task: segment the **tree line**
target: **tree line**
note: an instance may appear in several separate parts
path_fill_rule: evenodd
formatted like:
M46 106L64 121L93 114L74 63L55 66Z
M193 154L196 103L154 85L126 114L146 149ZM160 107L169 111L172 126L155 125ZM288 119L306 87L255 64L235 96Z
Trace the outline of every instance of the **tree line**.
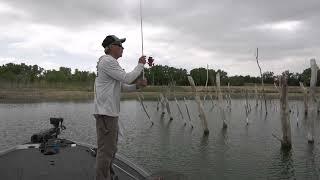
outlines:
M72 72L71 68L64 67L60 67L59 70L47 70L37 65L27 65L23 63L19 64L10 63L0 66L0 81L1 87L60 87L64 87L81 86L88 87L92 85L96 76L95 73L87 71L80 71L76 68L74 72Z
M190 85L187 78L188 74L192 76L194 80L196 85L203 86L207 85L211 86L215 85L215 78L217 73L220 73L220 77L221 85L226 85L229 83L233 86L241 86L253 84L261 84L261 78L259 75L258 77L247 75L246 76L240 75L228 76L227 72L220 69L216 70L212 69L200 68L196 68L191 70L189 74L186 69L178 69L173 67L158 65L152 67L144 70L149 83L156 85L166 85L171 82L175 82L176 85L186 86ZM288 85L293 86L299 86L299 82L303 82L305 86L309 86L311 75L311 69L307 68L301 73L294 73L287 70L282 73L282 75L287 75ZM274 72L268 71L263 73L264 84L273 84L279 77L279 75L275 75ZM318 71L318 78L317 85L320 85L320 74ZM207 72L208 74L208 81L207 78Z
M72 72L71 68L64 67L60 67L59 70L47 70L37 65L27 65L23 63L19 64L10 63L0 66L0 83L2 88L5 85L11 87L57 87L76 86L89 87L93 87L93 83L96 76L95 72L83 71L76 69ZM218 70L202 68L198 68L192 69L189 73L186 69L180 68L170 67L166 65L156 65L149 68L145 68L145 75L150 85L156 85L161 86L173 83L179 86L188 86L189 84L187 76L191 75L197 85L202 86L208 85L209 86L215 85L215 78L217 73L220 72L221 85L226 85L229 83L233 86L240 86L252 84L260 84L262 78L248 75L244 76L240 75L230 76L225 71L218 69ZM288 79L288 84L292 86L299 86L299 82L303 82L307 86L309 85L311 73L311 69L307 68L301 73L293 73L288 70L282 73L287 75ZM275 80L279 77L272 72L268 71L263 73L264 83L267 84L273 84ZM317 85L320 81L320 78L318 77ZM208 72L208 82L207 79L207 70Z

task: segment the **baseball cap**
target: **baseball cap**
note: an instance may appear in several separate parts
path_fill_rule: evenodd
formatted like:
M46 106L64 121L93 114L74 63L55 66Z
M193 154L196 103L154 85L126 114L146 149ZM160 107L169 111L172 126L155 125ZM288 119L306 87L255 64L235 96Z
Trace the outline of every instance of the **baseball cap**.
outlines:
M122 38L122 39L119 38L114 35L109 35L103 40L102 45L104 48L105 48L110 45L114 43L122 43L126 41L126 38Z

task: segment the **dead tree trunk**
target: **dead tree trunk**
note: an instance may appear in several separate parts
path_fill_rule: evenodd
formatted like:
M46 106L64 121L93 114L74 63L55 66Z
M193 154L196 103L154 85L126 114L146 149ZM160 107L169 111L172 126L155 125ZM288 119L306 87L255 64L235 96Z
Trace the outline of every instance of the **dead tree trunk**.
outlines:
M304 86L302 82L299 82L299 83L304 95L304 112L306 116L308 113L308 92L306 88Z
M143 109L151 123L152 123L152 126L154 124L152 120L150 115L148 113L142 99L139 95L138 93L138 99L140 103L143 108Z
M312 59L310 60L311 70L310 88L309 93L309 112L308 125L308 142L313 144L314 142L314 122L316 118L317 114L317 110L316 108L317 102L315 96L316 87L317 77L317 72L318 68L315 59Z
M221 91L220 82L220 75L218 72L216 75L216 82L218 94L218 104L219 110L223 123L223 129L227 128L226 119L226 118L223 105L223 100Z
M281 142L282 146L282 148L289 149L291 149L292 146L291 141L291 128L289 116L288 101L288 89L287 80L286 76L282 75L280 81L281 81L280 98L280 107L281 120L283 137Z
M262 94L264 101L265 107L265 111L267 115L268 111L267 113L267 107L266 96L264 90L264 85L263 76L261 68L259 64L258 55L258 49L257 47L257 51L256 58L257 64L259 68L261 77L262 90ZM262 103L261 104L262 106Z
M255 85L255 97L256 107L258 107L258 91L256 83Z
M166 104L164 96L161 92L160 94L160 98L161 110L162 115L166 114L165 113L165 106Z
M205 89L207 93L208 91L208 87L207 84L208 86L208 82L209 76L208 78L209 74L209 65L207 64L206 78Z
M172 114L171 113L169 101L167 97L165 97L165 101L166 105L165 103L167 111L170 118L170 121L173 120Z
M199 115L200 119L202 122L204 131L204 135L207 136L209 133L206 116L204 110L203 105L197 92L195 84L193 78L190 76L188 76L188 79L193 91L195 94L195 100L198 106Z
M186 122L184 118L183 114L180 107L179 102L178 102L176 97L174 97L175 101L179 111L181 117L184 122L184 126L186 126Z
M184 98L184 101L187 113L191 127L192 129L193 127L191 117L189 111L186 100L185 96Z
M232 107L231 100L231 91L230 84L228 81L228 101L229 99L228 103L229 111L231 111L231 105Z
M246 96L245 105L246 119L246 125L249 125L249 115L250 111L249 111L248 96L248 92L246 88L245 93L246 91L245 95L246 93L245 98Z

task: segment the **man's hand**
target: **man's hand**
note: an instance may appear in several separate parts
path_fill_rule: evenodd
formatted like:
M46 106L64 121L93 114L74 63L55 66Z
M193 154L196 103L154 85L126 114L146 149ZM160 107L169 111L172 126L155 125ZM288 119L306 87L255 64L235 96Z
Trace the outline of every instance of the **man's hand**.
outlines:
M140 63L145 64L146 62L146 56L141 56L139 59L138 63Z
M137 89L140 89L147 86L147 80L145 79L141 80L143 79L139 79L138 81L137 79L136 85Z

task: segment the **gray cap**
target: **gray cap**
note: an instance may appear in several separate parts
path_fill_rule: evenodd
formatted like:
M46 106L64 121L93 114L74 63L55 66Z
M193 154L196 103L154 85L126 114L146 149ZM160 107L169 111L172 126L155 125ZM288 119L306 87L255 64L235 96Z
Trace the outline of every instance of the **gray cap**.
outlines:
M122 39L119 38L114 35L109 35L103 40L102 45L104 48L105 48L110 45L116 43L122 43L126 41L126 38L122 38Z

